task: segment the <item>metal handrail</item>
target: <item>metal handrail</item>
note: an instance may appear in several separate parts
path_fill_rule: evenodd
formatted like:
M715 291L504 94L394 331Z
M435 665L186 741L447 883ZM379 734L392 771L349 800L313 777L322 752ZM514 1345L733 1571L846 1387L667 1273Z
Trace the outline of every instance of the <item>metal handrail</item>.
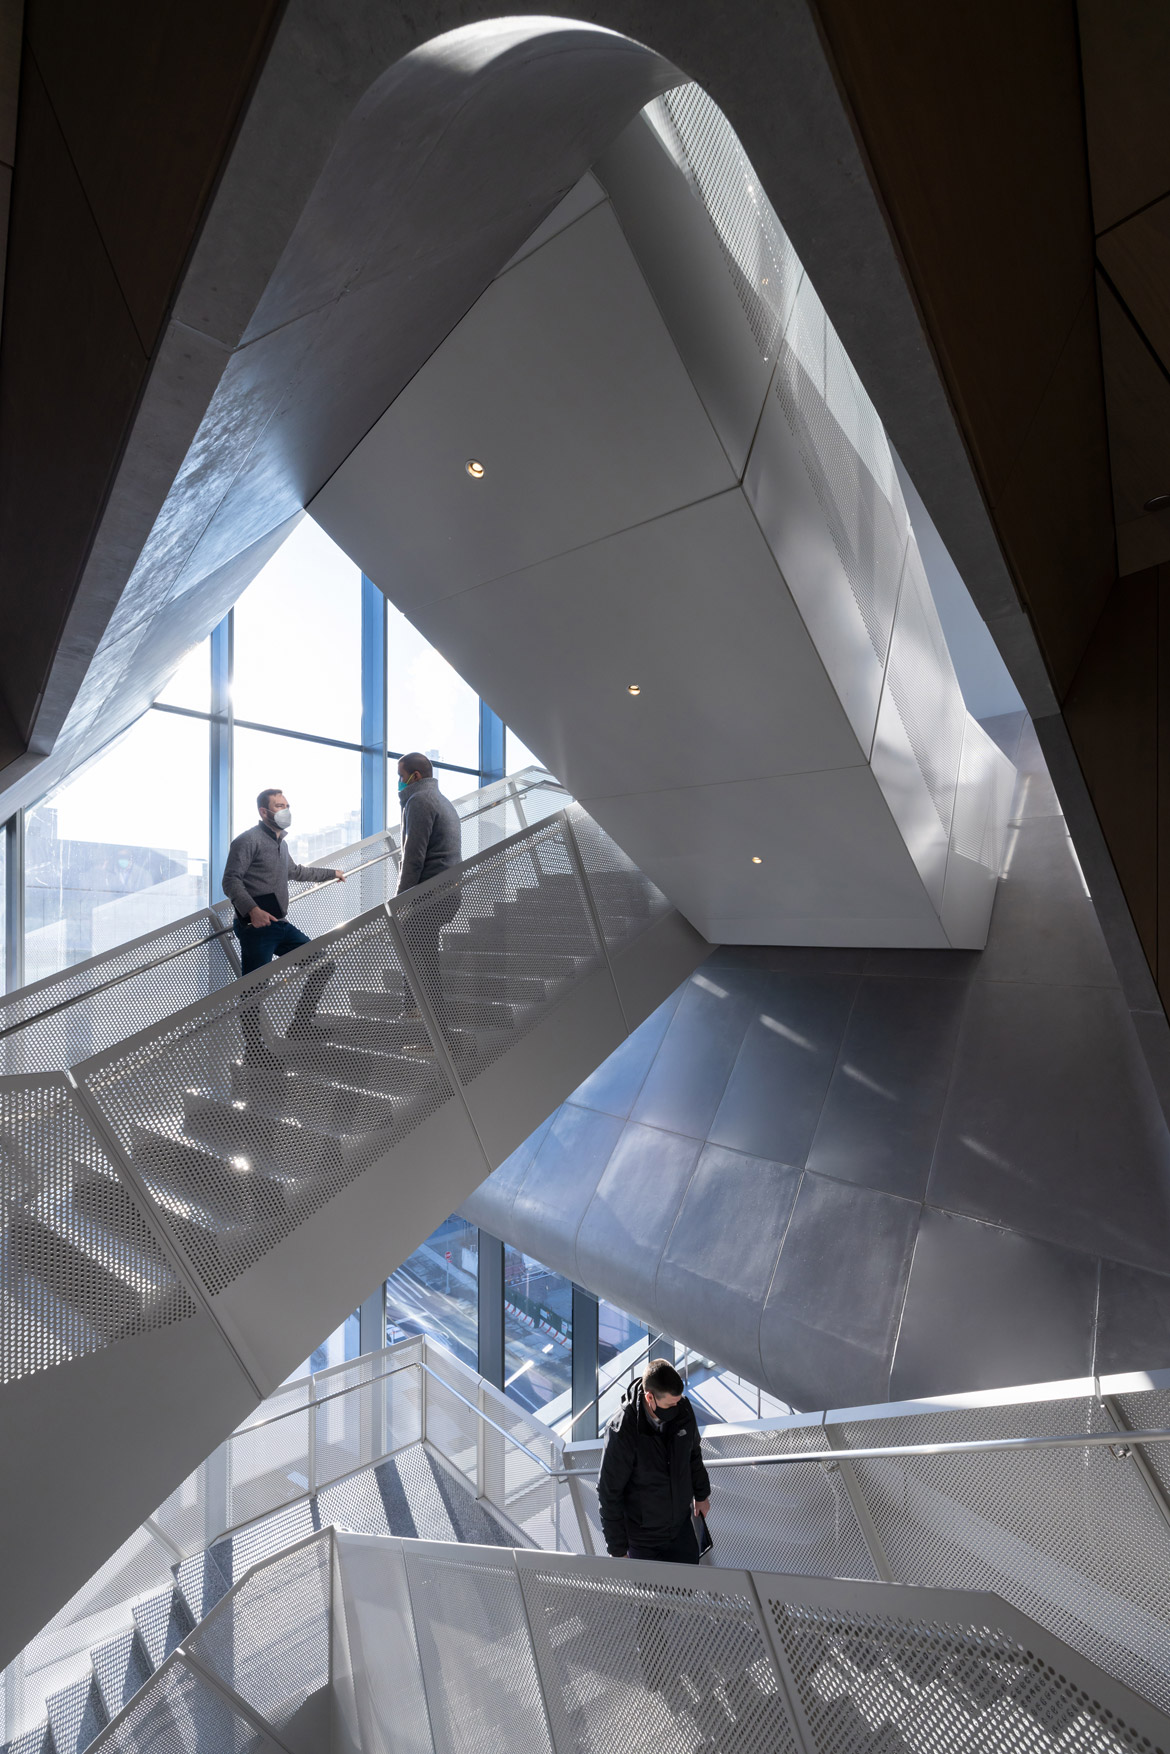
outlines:
M219 929L150 961L136 965L27 1017L0 1029L0 1040L42 1021L117 985L151 971L206 945L232 935L235 930L234 924ZM386 852L355 866L342 877L327 879L309 886L290 898L289 905L302 900L326 887L335 886L361 871L395 856L399 849L390 847Z
M232 935L236 929L233 923L151 960L134 966L0 1029L0 1040L26 1029L122 983L152 971L197 949ZM289 907L326 887L334 886L365 869L401 855L397 846L388 846L386 851L353 867L340 878L330 878L309 886L290 897ZM461 817L461 823L470 821L508 800L502 799L485 804ZM551 786L545 780L535 780L525 785L523 795L536 790L565 790L554 781ZM67 972L76 974L77 967Z
M705 1458L706 1468L750 1467L884 1459L1056 1447L1108 1446L1123 1452L1146 1443L1170 1442L1170 1428L984 1439L852 1449L821 1449L783 1454ZM557 1479L590 1478L599 1471L595 1468L559 1469L548 1465L539 1455L487 1415L422 1358L401 1364L384 1373L253 1424L241 1428L241 1435L311 1410L402 1372L420 1367L480 1419L531 1458L546 1474ZM550 1427L550 1436L559 1440L559 1434Z

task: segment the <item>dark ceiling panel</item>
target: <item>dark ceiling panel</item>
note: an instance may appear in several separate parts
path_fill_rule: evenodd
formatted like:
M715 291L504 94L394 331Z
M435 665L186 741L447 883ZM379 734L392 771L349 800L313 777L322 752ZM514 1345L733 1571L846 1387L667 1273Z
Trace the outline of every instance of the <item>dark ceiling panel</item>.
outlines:
M1088 151L1096 229L1101 232L1170 191L1170 128L1167 117L1170 82L1170 7L1162 0L1078 0L1088 138Z
M1170 194L1098 240L1098 258L1121 298L1164 365L1170 370Z
M1170 512L1151 514L1143 508L1156 495L1170 494L1170 378L1110 288L1102 282L1099 293L1102 355L1104 360L1114 492L1123 571L1135 570L1125 562L1129 552L1140 553L1148 565L1170 556ZM1132 543L1124 540L1133 528Z
M0 647L0 685L22 738L29 728L119 452L121 435L132 414L147 362L32 56L23 56L16 176L14 180L0 373L0 554L4 555L3 596L4 639Z
M819 0L819 9L878 182L990 499L996 500L1073 326L1092 275L1092 234L1086 189L1067 167L1083 161L1084 143L1075 22L1063 0L997 1L979 8L941 6L934 0L892 0L880 7L857 6L852 0Z
M998 532L1024 586L1029 609L1058 695L1062 695L1070 683L1116 575L1116 551L1095 301L1090 290L1021 442L1008 482L992 508Z
M68 0L28 0L25 29L59 125L145 349L153 349L181 267L189 251L276 14L278 0L154 0L121 0L114 6L79 7Z

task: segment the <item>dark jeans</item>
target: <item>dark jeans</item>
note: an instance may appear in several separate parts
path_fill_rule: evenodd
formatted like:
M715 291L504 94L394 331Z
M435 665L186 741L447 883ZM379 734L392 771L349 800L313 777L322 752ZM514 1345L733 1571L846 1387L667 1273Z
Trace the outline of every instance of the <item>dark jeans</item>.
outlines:
M668 1545L649 1547L628 1547L630 1559L666 1561L698 1565L700 1558L699 1550L692 1523L689 1519Z
M258 928L248 924L242 924L237 918L235 930L240 949L242 974L246 975L311 940L287 919L275 921L270 925Z

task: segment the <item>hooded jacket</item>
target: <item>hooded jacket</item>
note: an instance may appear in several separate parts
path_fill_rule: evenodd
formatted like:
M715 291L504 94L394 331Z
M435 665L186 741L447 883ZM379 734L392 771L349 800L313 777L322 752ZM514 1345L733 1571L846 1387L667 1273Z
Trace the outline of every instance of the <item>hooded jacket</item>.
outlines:
M689 1400L683 1395L672 1418L657 1432L649 1419L640 1380L629 1387L620 1408L608 1424L598 1484L601 1522L608 1552L615 1557L625 1555L630 1548L666 1547L674 1541L689 1520L693 1499L704 1500L710 1495L710 1481L702 1459L699 1427Z

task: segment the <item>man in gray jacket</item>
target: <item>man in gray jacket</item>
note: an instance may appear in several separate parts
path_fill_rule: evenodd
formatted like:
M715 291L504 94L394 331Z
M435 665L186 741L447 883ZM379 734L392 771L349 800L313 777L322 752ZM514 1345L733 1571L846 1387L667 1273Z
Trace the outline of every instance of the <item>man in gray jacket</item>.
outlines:
M232 840L223 872L223 890L235 909L235 929L240 947L242 973L245 975L311 940L287 919L290 878L301 882L345 881L341 870L301 866L290 859L286 836L292 818L287 799L279 789L267 788L257 796L259 823Z
M402 857L397 891L400 895L459 863L461 859L461 823L456 809L440 790L429 758L416 750L403 756L398 763L398 791L402 808ZM441 929L453 919L459 908L460 894L458 886L411 911L404 928L409 948L433 992L439 994L439 954ZM408 1017L418 1018L417 1001L406 1009Z

